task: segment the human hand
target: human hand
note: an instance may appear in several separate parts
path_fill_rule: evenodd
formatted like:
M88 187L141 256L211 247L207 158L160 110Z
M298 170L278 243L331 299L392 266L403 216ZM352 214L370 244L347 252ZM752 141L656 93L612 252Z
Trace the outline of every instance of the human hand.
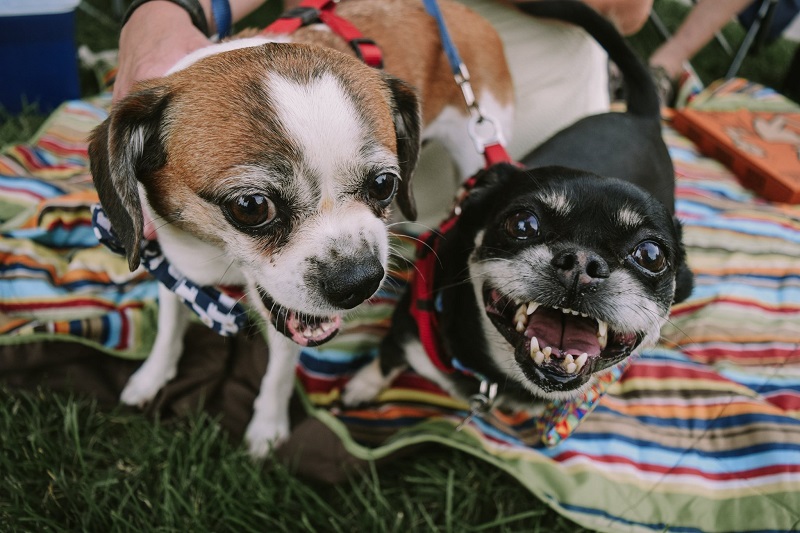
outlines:
M123 28L120 36L118 68L113 93L113 101L118 101L128 93L134 83L146 79L162 76L180 59L195 50L212 44L204 34L194 27L188 14L184 9L170 2L155 1L145 3L134 11Z
M635 34L642 28L647 21L652 7L653 0L582 0L587 4L611 20L622 34L626 36Z

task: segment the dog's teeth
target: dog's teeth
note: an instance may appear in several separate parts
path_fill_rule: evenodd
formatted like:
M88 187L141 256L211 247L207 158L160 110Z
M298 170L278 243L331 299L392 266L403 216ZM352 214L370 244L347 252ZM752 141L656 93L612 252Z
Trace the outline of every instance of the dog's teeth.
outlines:
M588 353L584 352L585 353L581 354L575 362L577 367L577 370L580 371L583 367L588 359Z
M531 342L530 351L530 356L536 364L541 364L545 359L545 355L539 348L537 338L533 337Z
M546 346L542 351L545 357L549 360L550 357L552 353L552 349L550 346Z
M526 309L526 314L528 315L532 315L538 308L540 304L539 304L535 302L529 302Z
M570 363L566 365L565 370L569 373L571 374L575 372L577 368L577 365L574 363Z
M608 341L608 323L604 321L598 319L598 330L597 335L598 339L598 343L601 349L601 350L606 348Z
M518 308L515 314L514 319L516 326L516 332L522 333L527 325L526 305L522 303Z
M606 348L608 339L607 336L601 336L603 337L598 337L598 343L601 349L605 349Z
M566 314L570 314L571 313L571 309L567 308L561 308L562 313Z
M580 314L578 311L573 310L572 309L571 314L576 316Z
M590 316L586 313L580 313L581 318L582 317L587 318Z
M566 354L564 361L565 364L569 364L574 363L574 358L572 354Z

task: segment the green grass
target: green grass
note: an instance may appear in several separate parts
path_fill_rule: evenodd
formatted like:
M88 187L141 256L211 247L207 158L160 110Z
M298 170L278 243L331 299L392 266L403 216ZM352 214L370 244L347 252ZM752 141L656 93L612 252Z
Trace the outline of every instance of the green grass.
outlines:
M271 463L264 467L252 463L242 448L228 440L217 424L202 414L166 424L134 413L101 409L94 400L42 391L16 392L0 389L0 514L1 531L347 531L524 531L572 532L581 530L549 510L497 468L461 452L435 447L383 470L372 468L339 485L322 485L298 478L282 465Z
M40 126L44 123L46 116L40 113L37 106L33 104L24 105L21 113L15 114L10 113L0 106L0 149L7 144L24 141L28 139L36 133Z
M26 392L0 389L0 531L489 531L575 532L581 530L549 509L512 478L492 466L465 453L434 446L379 469L373 468L337 486L322 485L297 477L285 467L271 463L265 469L251 462L241 446L229 440L216 423L201 413L176 422L164 422L119 409L102 409L91 399L39 390ZM97 51L116 47L117 29L109 0L88 0L77 13L78 41ZM777 87L784 73L773 65L787 65L794 45L779 42L746 61L741 72L751 79ZM38 129L45 117L32 105L15 117L0 111L0 145L24 141ZM713 42L695 59L694 66L706 83L721 76L731 59ZM661 42L650 25L630 40L644 57ZM669 26L674 28L686 9L669 0L656 0L656 8ZM267 4L243 25L262 25L273 16L277 2ZM82 90L86 97L100 90L93 72L82 72ZM725 31L735 48L744 32L733 25Z

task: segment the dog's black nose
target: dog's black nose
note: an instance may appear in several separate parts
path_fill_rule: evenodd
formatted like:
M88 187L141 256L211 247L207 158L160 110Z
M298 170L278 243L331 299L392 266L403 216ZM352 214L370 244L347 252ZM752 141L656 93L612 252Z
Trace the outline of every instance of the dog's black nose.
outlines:
M331 304L342 309L352 309L373 295L378 288L384 276L384 270L379 260L375 256L368 259L341 258L321 266L321 291Z
M595 286L610 276L610 270L606 261L596 253L584 250L567 249L556 253L551 261L552 266L554 266L560 281L566 288L571 289L575 288L579 289Z

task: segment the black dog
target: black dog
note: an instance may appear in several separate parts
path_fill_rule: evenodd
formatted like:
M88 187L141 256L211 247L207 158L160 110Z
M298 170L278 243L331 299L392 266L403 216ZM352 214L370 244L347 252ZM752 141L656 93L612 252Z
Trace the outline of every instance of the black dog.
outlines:
M572 22L585 28L605 48L624 74L627 86L627 112L603 114L586 118L561 131L522 160L529 170L498 164L479 175L456 210L457 214L426 242L434 251L422 250L416 279L395 312L391 331L382 343L379 358L359 372L349 383L342 400L350 405L373 399L407 364L457 397L468 398L481 387L498 390L501 401L531 407L535 398L563 399L574 396L593 384L593 378L629 356L635 349L655 345L672 304L689 297L693 277L685 262L680 225L674 216L674 171L661 135L658 97L648 71L612 25L583 3L570 1L539 1L520 5L525 12Z

